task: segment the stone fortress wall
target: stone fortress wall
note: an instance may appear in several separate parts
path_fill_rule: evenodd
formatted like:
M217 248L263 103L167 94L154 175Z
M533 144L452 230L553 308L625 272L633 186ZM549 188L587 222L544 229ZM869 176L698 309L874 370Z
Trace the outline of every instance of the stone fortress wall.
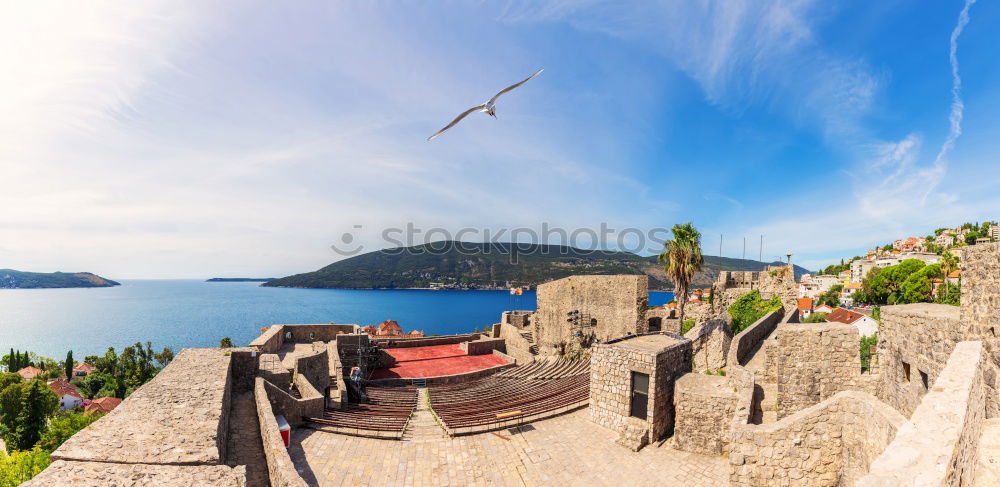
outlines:
M858 482L857 486L874 487L903 485L917 478L922 485L942 485L951 486L974 485L978 445L986 412L983 370L986 359L982 343L977 341L957 343L945 367L935 382L932 391L927 393L908 421L900 429L894 440L871 465L870 473Z
M821 486L852 485L853 481L867 473L869 463L891 442L897 431L905 422L904 417L869 394L855 391L842 391L827 400L797 412L774 423L758 425L744 425L733 430L730 458L730 486Z
M858 331L852 324L833 323L786 324L776 331L775 350L768 350L768 357L776 357L777 401L777 415L779 419L831 397L839 392L857 388L857 381L861 374Z
M571 324L567 320L572 310L591 316L594 325L580 330L585 334L593 332L599 340L606 341L623 336L645 332L647 325L645 315L648 304L648 275L588 275L584 276L573 276L541 284L537 288L537 311L533 317L533 333L535 342L544 354L550 354L562 344L570 344L576 341Z
M880 377L877 396L907 416L911 415L940 374L949 358L956 344L966 336L968 327L961 319L959 307L954 306L921 303L882 307L878 337L878 357L880 365Z

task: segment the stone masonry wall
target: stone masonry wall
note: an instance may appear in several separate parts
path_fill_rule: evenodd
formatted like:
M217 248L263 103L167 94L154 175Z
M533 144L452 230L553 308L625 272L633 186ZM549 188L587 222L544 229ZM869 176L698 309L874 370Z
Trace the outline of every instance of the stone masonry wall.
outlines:
M331 374L330 365L326 343L319 342L314 344L314 349L319 351L310 355L305 355L297 357L295 361L294 372L295 377L302 376L318 391L322 393L329 387Z
M690 373L682 376L676 383L674 393L675 412L674 447L680 450L712 455L718 455L729 451L730 437L730 424L736 409L738 397L735 389L727 377Z
M280 349L284 342L284 327L281 325L272 325L257 338L248 345L261 353L275 353Z
M869 462L883 451L906 421L903 416L871 395L856 391L843 391L824 401L773 423L758 425L736 425L733 430L732 451L730 455L730 486L826 486L853 485L853 481L866 473Z
M597 344L591 348L590 417L595 423L623 434L637 426L630 415L631 371L649 374L650 394L646 419L641 426L642 431L635 437L640 441L626 446L637 449L650 442L659 440L674 425L674 382L678 376L691 370L691 342L675 334L667 335L650 335L628 338L616 343ZM647 340L649 336L658 337L649 340L659 340L662 345L650 350L631 346L631 340Z
M764 316L756 322L745 329L735 336L729 349L727 360L727 364L732 365L744 365L751 355L774 330L784 315L784 309L780 309Z
M968 327L960 318L960 309L954 306L935 304L920 303L882 307L878 338L878 349L880 374L877 396L907 416L911 415L927 392L934 384L944 367L956 344L968 335ZM928 376L927 387L923 384L921 372ZM909 377L905 377L907 366L909 370Z
M811 323L807 324L784 324L776 332L776 343L767 351L776 357L777 401L777 414L779 419L824 400L839 392L853 388L861 374L858 331L854 326L841 323Z
M505 341L506 353L512 356L516 359L518 364L526 364L532 362L535 356L531 351L531 343L521 333L520 329L508 324L494 325L499 327L499 337Z
M730 326L724 319L713 319L704 322L688 331L684 336L692 341L692 351L694 362L693 366L695 371L714 370L726 367L727 363L727 357L733 336Z
M505 353L506 348L504 339L499 338L495 339L491 338L484 338L479 340L468 342L464 342L460 344L460 348L468 355L478 355L491 354L495 349Z
M986 360L982 343L977 341L957 344L944 369L939 376L932 389L923 399L906 424L902 426L891 444L871 465L870 473L856 484L860 487L885 487L902 485L941 486L974 486L978 445L986 412L984 383L982 379L983 365Z
M997 373L1000 368L1000 243L990 243L965 247L960 262L962 284L961 303L961 321L968 326L968 335L964 340L982 340L987 358L983 372L985 385L987 389L987 413L989 418L1000 417L1000 380Z
M574 341L571 324L567 322L568 313L575 310L588 314L596 321L596 328L581 331L593 331L600 340L605 341L624 336L630 333L640 333L646 331L645 313L648 303L648 276L643 275L583 276L573 276L539 285L537 289L537 311L534 317L536 343L542 348L549 348Z
M254 395L256 403L262 443L266 460L271 487L305 487L307 484L297 472L284 444L269 399L269 395L265 389L269 384L261 378L257 378L255 384Z

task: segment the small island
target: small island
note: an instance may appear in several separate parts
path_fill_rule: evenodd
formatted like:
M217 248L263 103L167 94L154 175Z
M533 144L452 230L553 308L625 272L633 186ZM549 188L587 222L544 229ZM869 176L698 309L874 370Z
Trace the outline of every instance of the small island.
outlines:
M48 273L26 272L9 269L0 269L0 289L31 289L54 288L83 288L120 286L119 282L109 280L89 272L78 272L74 273L58 272Z
M207 279L206 282L267 282L277 279L275 278L230 278L212 277L214 278Z

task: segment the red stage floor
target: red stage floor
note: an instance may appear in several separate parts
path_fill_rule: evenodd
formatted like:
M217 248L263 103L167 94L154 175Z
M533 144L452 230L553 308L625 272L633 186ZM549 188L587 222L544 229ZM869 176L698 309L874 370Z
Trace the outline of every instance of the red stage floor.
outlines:
M458 374L485 369L509 363L502 358L492 354L470 356L465 354L458 344L421 347L405 348L390 348L385 350L396 359L397 367L377 369L373 372L372 379L398 378L424 378Z

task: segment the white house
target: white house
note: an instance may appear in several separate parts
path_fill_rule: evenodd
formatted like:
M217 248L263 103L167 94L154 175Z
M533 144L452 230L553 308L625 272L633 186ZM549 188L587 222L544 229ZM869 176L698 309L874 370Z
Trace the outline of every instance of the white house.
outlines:
M878 323L872 317L843 308L837 308L826 317L827 322L839 322L854 325L861 336L870 336L875 334L878 330Z
M76 387L72 384L62 379L52 381L47 385L54 391L59 398L59 402L61 410L69 410L82 405L83 399Z

